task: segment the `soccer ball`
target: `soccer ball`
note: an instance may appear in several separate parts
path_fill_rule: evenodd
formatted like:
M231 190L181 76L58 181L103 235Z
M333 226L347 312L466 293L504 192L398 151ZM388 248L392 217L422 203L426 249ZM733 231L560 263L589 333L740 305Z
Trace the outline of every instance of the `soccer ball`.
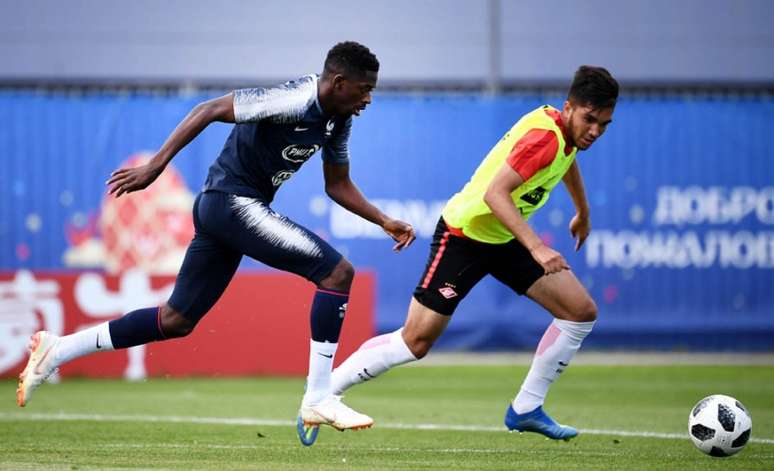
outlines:
M690 436L695 446L703 452L715 457L725 457L730 456L742 450L750 438L752 422L749 412L739 401L732 397L724 395L711 395L698 402L690 413L688 426Z

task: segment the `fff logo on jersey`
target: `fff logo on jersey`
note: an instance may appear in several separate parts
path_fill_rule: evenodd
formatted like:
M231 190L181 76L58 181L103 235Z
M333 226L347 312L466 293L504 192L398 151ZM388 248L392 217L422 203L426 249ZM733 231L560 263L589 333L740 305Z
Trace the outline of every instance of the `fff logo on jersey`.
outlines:
M283 149L281 154L284 159L293 163L303 163L311 157L321 146L317 144L306 145L308 144L293 144Z

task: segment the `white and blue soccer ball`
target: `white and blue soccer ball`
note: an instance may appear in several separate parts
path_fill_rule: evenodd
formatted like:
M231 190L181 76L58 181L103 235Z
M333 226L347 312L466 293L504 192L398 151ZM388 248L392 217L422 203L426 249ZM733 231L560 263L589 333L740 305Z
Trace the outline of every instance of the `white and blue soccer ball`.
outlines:
M748 442L750 437L752 424L751 416L742 403L732 397L724 395L711 395L698 402L690 412L688 428L690 436L695 446L704 453L716 457L726 457L737 453L743 449Z

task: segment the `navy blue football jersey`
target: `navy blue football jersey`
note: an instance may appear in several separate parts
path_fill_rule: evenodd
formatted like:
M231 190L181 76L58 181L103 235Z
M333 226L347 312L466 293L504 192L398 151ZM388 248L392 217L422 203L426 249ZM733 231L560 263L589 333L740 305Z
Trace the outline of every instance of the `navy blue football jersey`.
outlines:
M236 123L227 139L219 156L210 168L203 190L221 192L258 198L271 203L278 188L321 148L323 161L338 164L345 164L349 162L348 141L352 120L351 116L334 116L325 114L319 104L317 94L318 75L311 74L275 87L234 90L234 111Z

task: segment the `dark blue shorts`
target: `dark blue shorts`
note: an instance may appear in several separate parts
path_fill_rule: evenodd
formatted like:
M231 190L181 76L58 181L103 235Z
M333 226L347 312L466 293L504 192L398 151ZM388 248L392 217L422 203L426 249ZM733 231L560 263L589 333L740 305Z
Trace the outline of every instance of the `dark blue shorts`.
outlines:
M267 203L259 199L212 191L198 194L194 204L193 211L195 235L188 248L168 304L188 319L197 321L204 316L220 297L236 271L241 259L245 255L274 268L297 274L317 284L329 275L342 258L341 254L314 233L272 210Z

